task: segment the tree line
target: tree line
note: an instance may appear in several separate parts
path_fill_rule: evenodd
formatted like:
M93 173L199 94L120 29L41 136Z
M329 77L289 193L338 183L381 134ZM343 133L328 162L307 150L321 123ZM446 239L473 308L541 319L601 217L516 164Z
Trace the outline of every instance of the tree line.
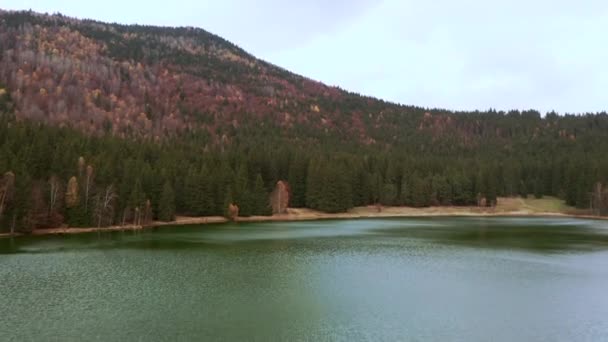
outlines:
M238 204L240 216L271 215L269 197L278 180L284 180L289 186L291 207L305 207L328 212L343 212L355 206L377 204L421 207L439 205L494 205L498 196L556 196L579 208L592 208L595 214L606 214L606 190L608 167L601 150L593 150L591 146L574 146L566 151L546 144L507 152L497 148L462 150L459 154L414 152L410 147L383 149L372 147L320 144L305 148L256 136L239 138L238 144L208 149L185 137L161 141L121 139L110 135L90 136L70 128L49 126L30 121L19 121L6 112L0 120L0 226L2 231L29 231L42 228L66 226L74 227L130 224L143 225L153 220L172 221L177 214L199 216L226 215L230 204Z

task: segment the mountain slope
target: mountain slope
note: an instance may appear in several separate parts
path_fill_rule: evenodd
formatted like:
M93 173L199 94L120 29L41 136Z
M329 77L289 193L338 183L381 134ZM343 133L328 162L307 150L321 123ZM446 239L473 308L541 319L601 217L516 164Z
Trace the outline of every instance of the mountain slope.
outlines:
M258 59L224 39L198 28L178 28L109 24L88 20L80 20L57 15L44 15L31 12L14 12L0 11L0 83L6 86L16 104L16 116L58 125L69 125L82 131L98 134L105 132L124 137L160 138L186 132L197 132L213 144L229 142L235 136L258 134L301 140L347 140L364 144L401 145L423 140L434 143L443 141L464 146L481 144L488 139L499 139L508 144L515 138L529 139L547 134L559 140L575 139L580 130L594 127L604 132L608 126L608 116L604 113L586 119L576 119L578 127L572 130L571 118L552 115L543 121L536 111L501 113L457 113L398 105L351 93L310 80Z
M296 126L307 133L326 131L369 141L373 134L370 129L374 117L402 110L399 106L357 96L293 74L256 58L223 39L201 29L189 28L165 28L142 26L128 26L67 18L59 15L50 16L27 12L1 12L0 17L0 46L3 52L0 62L0 82L7 85L17 105L17 116L60 125L70 123L75 127L88 132L110 131L118 135L163 136L186 130L206 131L215 138L244 126L263 125L289 130Z

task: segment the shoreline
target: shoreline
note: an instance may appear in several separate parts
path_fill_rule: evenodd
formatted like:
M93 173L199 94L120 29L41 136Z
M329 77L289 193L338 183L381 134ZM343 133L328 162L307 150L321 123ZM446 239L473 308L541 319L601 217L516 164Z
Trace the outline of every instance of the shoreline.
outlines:
M377 206L356 207L344 213L326 213L304 208L289 208L288 213L269 216L240 217L233 221L219 216L197 217L190 217L178 216L174 221L168 222L155 221L145 226L127 225L123 226L71 228L59 228L39 229L29 233L0 233L0 238L4 237L36 235L57 235L115 231L134 231L143 230L166 226L177 226L196 225L219 224L233 222L278 222L303 221L344 219L402 218L409 217L524 217L548 217L608 220L608 217L603 217L567 212L540 210L529 205L524 200L518 199L504 198L497 207L490 208L482 207L466 207L442 206L422 208L404 207L381 207L380 211Z

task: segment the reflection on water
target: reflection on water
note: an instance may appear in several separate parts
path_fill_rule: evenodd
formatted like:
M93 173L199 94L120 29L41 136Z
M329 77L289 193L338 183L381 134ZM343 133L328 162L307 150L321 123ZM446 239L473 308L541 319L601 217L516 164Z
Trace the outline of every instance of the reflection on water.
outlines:
M546 218L420 218L412 219L376 219L303 222L235 224L161 228L150 231L0 239L0 341L9 340L164 340L168 341L185 340L430 340L499 341L530 340L605 340L608 336L608 239L608 221Z
M532 251L573 251L600 250L608 248L608 225L606 221L590 220L534 219L512 218L474 219L456 220L457 224L445 225L426 226L380 229L381 233L400 237L426 239L439 243L488 248L520 249Z
M451 218L376 219L304 221L300 222L220 224L195 227L191 226L157 228L141 232L110 232L99 234L88 234L7 239L0 239L0 253L43 253L69 251L76 249L112 249L116 248L151 249L180 249L197 248L204 246L211 249L215 245L229 245L237 243L342 237L356 237L383 236L406 239L420 239L437 243L488 248L519 249L534 251L574 251L599 250L608 248L608 221L552 218Z

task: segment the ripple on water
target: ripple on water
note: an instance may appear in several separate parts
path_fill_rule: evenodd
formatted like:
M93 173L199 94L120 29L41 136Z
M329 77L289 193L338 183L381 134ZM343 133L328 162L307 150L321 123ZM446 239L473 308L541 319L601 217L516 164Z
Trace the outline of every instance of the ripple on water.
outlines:
M118 233L52 237L34 237L0 242L0 309L3 319L0 340L201 340L418 340L599 340L608 335L608 295L608 247L603 224L587 220L474 218L359 220L242 224L169 228L133 234Z

